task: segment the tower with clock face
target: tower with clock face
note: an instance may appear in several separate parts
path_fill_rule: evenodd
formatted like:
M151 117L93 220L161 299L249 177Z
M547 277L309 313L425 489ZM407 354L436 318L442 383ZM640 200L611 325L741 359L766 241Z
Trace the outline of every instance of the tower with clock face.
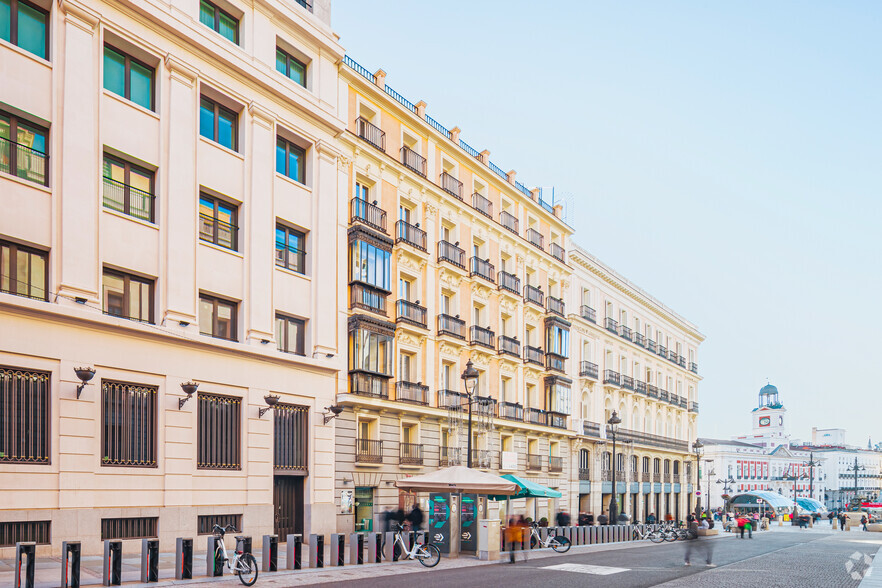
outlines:
M777 387L768 384L760 390L758 406L752 412L754 437L761 437L770 448L789 443L789 433L786 426L786 410L779 399Z

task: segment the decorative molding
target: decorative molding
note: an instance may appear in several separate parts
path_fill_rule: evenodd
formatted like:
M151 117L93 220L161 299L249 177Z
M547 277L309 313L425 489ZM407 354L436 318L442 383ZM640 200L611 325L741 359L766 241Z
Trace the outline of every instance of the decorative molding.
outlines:
M170 53L167 53L164 59L165 64L171 75L171 79L193 88L199 76L199 71Z
M477 283L473 283L471 289L473 297L482 302L489 302L491 289L487 287Z
M59 0L58 5L65 15L65 21L91 35L93 35L97 26L101 21L101 15L91 9L69 0Z
M248 104L248 110L252 117L254 122L272 131L276 119L275 115L267 109L253 101Z

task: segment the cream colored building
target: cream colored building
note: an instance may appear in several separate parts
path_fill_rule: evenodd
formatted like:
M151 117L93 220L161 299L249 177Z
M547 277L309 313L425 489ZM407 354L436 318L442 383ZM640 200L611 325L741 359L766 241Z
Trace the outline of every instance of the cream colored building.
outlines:
M329 26L329 1L257 0L88 0L17 0L11 4L17 26L0 43L0 421L0 536L36 540L57 555L63 540L81 540L86 554L101 552L101 538L159 536L162 550L172 550L175 537L203 534L213 522L234 522L254 537L273 532L329 533L335 529L333 424L325 425L321 414L346 378L345 244L347 219L339 205L350 190L348 170L341 167L335 137L352 123L346 110L338 117L338 65L343 52ZM94 379L80 391L74 368L93 367ZM267 395L279 396L279 408L260 416ZM197 382L198 390L187 403L182 383ZM12 547L0 544L0 557L11 557Z
M579 436L573 440L574 473L571 494L579 499L570 507L596 516L608 509L612 489L612 443L606 432L606 424L614 410L621 419L616 448L617 509L642 522L651 512L661 519L669 515L680 521L695 508L692 443L697 436L698 390L698 348L704 337L695 326L578 246L570 245L567 258L573 270L572 285L567 302L568 318L573 324L569 374L574 383L574 429Z

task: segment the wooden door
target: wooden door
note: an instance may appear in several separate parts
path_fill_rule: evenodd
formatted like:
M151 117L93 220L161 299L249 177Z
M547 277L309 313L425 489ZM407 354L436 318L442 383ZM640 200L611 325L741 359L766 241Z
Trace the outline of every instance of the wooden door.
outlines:
M303 509L304 505L303 494L303 477L297 476L274 476L274 497L275 519L274 524L275 532L279 537L279 542L285 542L288 534L303 534Z

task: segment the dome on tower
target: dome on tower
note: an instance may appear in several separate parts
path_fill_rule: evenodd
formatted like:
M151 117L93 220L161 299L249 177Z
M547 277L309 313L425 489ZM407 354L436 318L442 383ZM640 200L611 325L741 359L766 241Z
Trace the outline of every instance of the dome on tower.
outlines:
M778 390L774 385L768 384L760 389L760 395L773 395L771 394L778 395Z

